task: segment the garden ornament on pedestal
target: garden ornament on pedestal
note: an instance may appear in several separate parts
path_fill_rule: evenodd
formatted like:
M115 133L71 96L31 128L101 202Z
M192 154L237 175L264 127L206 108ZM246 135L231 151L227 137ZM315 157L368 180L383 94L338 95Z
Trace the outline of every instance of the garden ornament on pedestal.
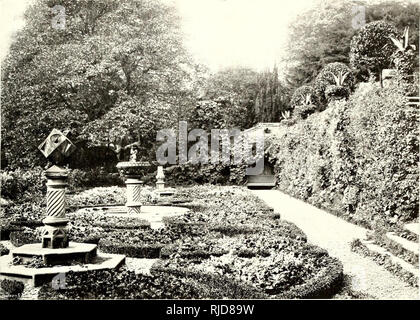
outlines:
M165 188L165 184L164 179L165 177L163 169L163 166L158 166L157 170L156 181L157 179L156 186L156 193L160 196L171 196L175 193L175 189L171 188Z
M43 221L45 226L42 232L42 247L51 249L68 247L69 240L65 230L68 220L65 216L65 188L67 185L67 171L58 165L76 149L74 145L60 130L53 129L49 135L38 148L47 159L51 161L54 165L45 171L47 179L47 216Z
M165 187L164 179L165 177L163 170L163 166L158 166L157 170L156 181L157 179L156 185L156 189L159 190L163 190Z
M141 179L144 175L146 170L150 167L150 163L142 161L137 161L137 150L132 146L130 153L130 161L118 162L117 167L124 176L126 185L127 201L126 203L127 213L132 214L137 214L141 213L141 188L143 183Z
M125 255L98 253L96 244L86 243L69 242L66 228L68 221L65 215L65 188L67 184L67 171L59 166L76 148L65 134L54 128L47 138L38 148L53 165L46 170L47 184L47 215L43 222L45 226L42 232L42 243L35 243L25 244L12 250L10 254L0 257L0 278L20 279L34 286L39 286L49 282L53 285L66 285L60 281L65 280L65 274L70 271L75 272L86 272L90 270L99 270L116 269L125 263ZM26 263L33 263L33 259L42 260L44 267L31 266ZM16 264L16 260L26 264L23 268L21 263Z

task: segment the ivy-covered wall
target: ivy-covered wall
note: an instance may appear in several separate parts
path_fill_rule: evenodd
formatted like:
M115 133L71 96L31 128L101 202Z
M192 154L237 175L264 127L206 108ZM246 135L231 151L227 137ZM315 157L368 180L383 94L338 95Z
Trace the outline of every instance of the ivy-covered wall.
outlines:
M419 148L418 133L418 109L407 106L403 91L397 85L381 89L376 83L362 83L348 101L343 100L332 102L325 111L313 114L291 126L284 125L278 135L269 137L266 141L266 152L274 165L278 188L291 195L328 210L350 221L372 228L394 226L418 217L419 188L418 152Z

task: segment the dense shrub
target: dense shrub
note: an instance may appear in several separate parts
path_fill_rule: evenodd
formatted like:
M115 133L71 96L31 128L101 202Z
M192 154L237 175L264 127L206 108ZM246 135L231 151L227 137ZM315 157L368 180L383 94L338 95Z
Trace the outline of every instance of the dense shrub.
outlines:
M83 191L67 197L67 203L69 207L75 207L75 208L88 206L109 205L118 204L123 205L126 201L126 192L125 188L114 186L112 187L98 187Z
M34 231L34 230L27 228L25 228L21 231L14 231L10 233L10 240L13 245L17 247L27 244L35 243L40 242L40 238Z
M9 254L9 250L2 244L0 242L0 256L7 255Z
M404 90L394 84L386 88L380 88L375 84L366 83L361 85L347 102L343 100L334 102L324 112L315 114L291 127L283 127L277 136L272 136L266 139L266 143L269 160L274 162L278 187L285 192L315 205L323 207L345 218L368 227L379 225L391 226L406 221L410 221L418 215L418 124L417 111L407 106Z
M167 244L172 243L177 239L181 237L181 233L177 233L170 229L160 229L156 230L150 229L144 229L136 230L128 229L123 232L119 230L113 232L109 232L104 235L99 242L99 249L104 252L110 253L123 254L130 257L139 258L156 258L160 257L160 250Z
M0 286L2 290L3 290L12 296L20 296L23 292L24 288L24 284L22 282L13 280L5 279L3 280L1 280Z
M316 78L314 82L314 88L317 95L319 101L324 104L328 101L333 97L342 98L348 98L350 91L354 85L354 77L350 69L343 63L336 62L325 65Z
M85 169L83 170L79 169L75 169L69 170L68 185L69 183L69 190L73 190L96 187L113 186L123 186L124 184L123 179L118 172L108 172L103 169L99 167L100 168Z
M36 168L26 170L18 168L12 171L7 171L1 170L0 173L1 193L1 197L20 203L32 200L37 197L42 196L42 194L46 192L46 179L44 174L44 170L40 167L34 167Z
M200 271L193 271L179 266L175 267L166 261L160 261L152 266L151 273L154 274L159 274L178 277L189 280L197 284L201 287L204 295L199 298L204 298L208 297L214 299L260 299L267 298L267 295L263 293L248 283L246 283L216 273L211 273Z
M52 299L148 299L194 299L201 297L200 291L190 282L182 278L166 274L158 274L148 275L136 274L123 268L122 270L97 271L91 271L80 273L74 273L70 272L66 274L66 288L57 290L52 289L50 284L43 285L39 293L39 299L43 299L47 300Z
M221 163L215 164L208 163L203 165L187 163L168 167L165 171L165 182L171 186L178 186L196 184L203 184L207 183L212 184L216 184L231 185L229 184L239 185L244 184L246 180L245 169L247 167L240 165L225 165Z
M315 92L314 88L310 86L305 85L296 89L293 94L290 103L293 108L305 104L311 104L316 105L318 101L317 100L316 92Z
M367 24L359 30L357 34L352 38L350 46L350 61L352 68L364 72L376 73L377 75L381 74L382 69L387 68L390 66L394 49L390 36L396 37L397 33L396 28L392 25L382 20L378 20Z
M121 242L116 242L115 240L105 239L100 240L98 244L99 248L102 252L108 253L119 254L123 254L129 257L138 258L146 258L151 259L160 257L161 250L164 246L164 244L158 243L153 244L151 243L140 243L128 244Z

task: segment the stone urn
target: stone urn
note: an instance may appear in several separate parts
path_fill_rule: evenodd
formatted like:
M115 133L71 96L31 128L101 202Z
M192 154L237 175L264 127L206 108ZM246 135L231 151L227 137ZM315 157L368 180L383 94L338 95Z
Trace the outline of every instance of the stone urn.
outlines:
M127 189L127 199L126 206L128 214L137 214L141 212L141 188L143 183L142 179L151 166L152 165L148 162L133 160L129 160L131 161L119 162L116 167L123 175L125 177L125 181Z

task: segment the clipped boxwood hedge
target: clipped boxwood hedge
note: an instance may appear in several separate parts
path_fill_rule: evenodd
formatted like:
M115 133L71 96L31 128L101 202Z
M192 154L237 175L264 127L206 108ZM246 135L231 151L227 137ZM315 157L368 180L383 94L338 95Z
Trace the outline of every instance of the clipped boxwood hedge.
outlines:
M182 268L173 268L164 266L159 260L158 262L154 264L151 270L151 274L165 274L169 276L173 276L187 279L196 283L201 284L202 289L205 286L208 291L204 296L212 298L251 299L262 299L267 298L267 295L261 292L249 284L217 274L207 273L187 270Z
M269 295L257 289L251 284L218 274L187 270L183 268L166 267L160 262L155 263L151 269L151 273L163 273L192 280L204 284L209 288L217 288L223 292L223 298L244 299L266 299L270 298L277 299L307 299L328 298L335 294L340 289L343 279L343 267L340 261L335 258L330 258L331 262L327 268L322 270L313 278L303 284L294 287L278 295Z
M100 250L106 253L123 254L129 257L138 258L151 258L149 259L160 258L161 250L164 246L164 244L157 243L153 244L148 243L140 244L129 244L108 239L104 238L99 241L98 246Z
M128 271L124 266L118 270L99 270L76 273L70 272L66 274L66 287L58 290L53 289L49 283L41 287L38 298L43 300L62 299L70 299L74 300L87 299L196 299L203 296L198 286L184 279L170 275L164 274L156 274L150 275L136 274L132 271Z
M275 296L275 298L282 299L324 299L329 298L336 293L341 288L343 280L343 265L337 258L330 258L331 260L327 268L322 270L311 279L303 284L294 287L282 293Z
M377 263L402 280L414 287L419 287L419 280L418 276L412 274L404 269L398 264L394 263L389 255L380 254L371 250L360 241L360 239L355 239L351 244L351 250L361 255L366 257L370 257Z

